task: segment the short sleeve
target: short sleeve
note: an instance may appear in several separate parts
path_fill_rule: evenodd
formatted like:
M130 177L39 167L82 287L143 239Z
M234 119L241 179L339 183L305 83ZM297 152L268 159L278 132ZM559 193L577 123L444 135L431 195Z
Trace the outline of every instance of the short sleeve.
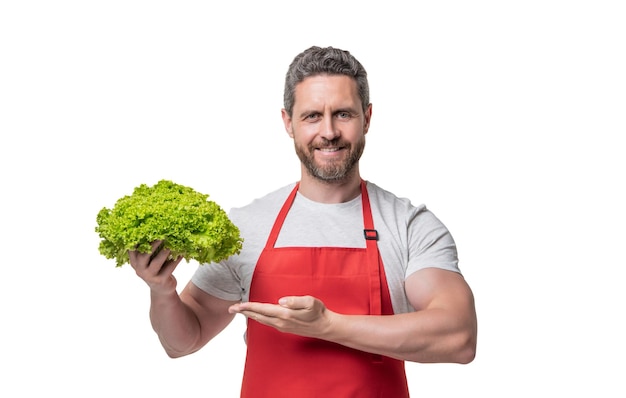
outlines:
M238 301L242 299L242 290L239 276L234 272L231 264L232 260L228 259L219 263L200 264L190 280L200 289L209 294L224 300L234 301Z
M433 267L440 268L456 272L460 272L458 265L458 256L455 242L451 234L444 224L430 211L424 205L416 209L409 221L409 251L408 266L406 272L406 277L419 270L426 268Z

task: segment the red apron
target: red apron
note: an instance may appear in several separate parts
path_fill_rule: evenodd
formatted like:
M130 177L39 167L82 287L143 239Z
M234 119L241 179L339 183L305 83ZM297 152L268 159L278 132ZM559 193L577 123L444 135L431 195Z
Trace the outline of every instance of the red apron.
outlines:
M314 397L335 398L404 398L409 396L403 361L364 352L326 341L284 333L249 319L247 327L247 354L242 386L241 397L248 398L310 398ZM362 180L361 188L366 248L308 247L274 247L281 228L298 190L297 184L281 209L254 271L250 289L250 301L276 303L280 297L287 296L311 295L322 300L329 309L339 313L352 314L392 315L393 310L382 263L376 241L378 237L374 228L366 186Z

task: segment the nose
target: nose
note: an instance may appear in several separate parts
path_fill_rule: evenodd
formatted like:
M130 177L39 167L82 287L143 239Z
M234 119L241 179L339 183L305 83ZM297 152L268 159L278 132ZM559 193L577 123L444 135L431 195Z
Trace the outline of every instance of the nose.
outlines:
M335 122L334 124L334 119L331 115L330 117L324 117L323 121L320 126L320 130L319 135L324 138L330 141L340 136L341 134Z

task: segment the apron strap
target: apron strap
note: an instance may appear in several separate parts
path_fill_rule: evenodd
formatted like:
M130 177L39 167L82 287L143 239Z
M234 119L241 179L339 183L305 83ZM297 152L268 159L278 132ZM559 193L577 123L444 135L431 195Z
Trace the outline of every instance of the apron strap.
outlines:
M265 248L270 249L274 247L278 236L288 212L293 203L299 188L299 181L293 189L284 203L275 221L269 236L267 240Z
M379 253L377 245L378 234L374 227L370 203L365 181L361 179L361 186L362 204L364 224L364 236L366 240L366 247L368 262L368 270L370 281L370 315L382 315L382 292L379 257Z

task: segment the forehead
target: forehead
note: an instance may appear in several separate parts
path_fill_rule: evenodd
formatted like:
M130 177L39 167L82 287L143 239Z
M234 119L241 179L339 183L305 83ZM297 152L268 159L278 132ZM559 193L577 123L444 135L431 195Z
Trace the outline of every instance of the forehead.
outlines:
M358 94L358 88L355 79L344 75L325 75L317 75L308 77L296 85L295 90L295 107L332 104L342 104L342 106L353 106L360 105L360 98Z

